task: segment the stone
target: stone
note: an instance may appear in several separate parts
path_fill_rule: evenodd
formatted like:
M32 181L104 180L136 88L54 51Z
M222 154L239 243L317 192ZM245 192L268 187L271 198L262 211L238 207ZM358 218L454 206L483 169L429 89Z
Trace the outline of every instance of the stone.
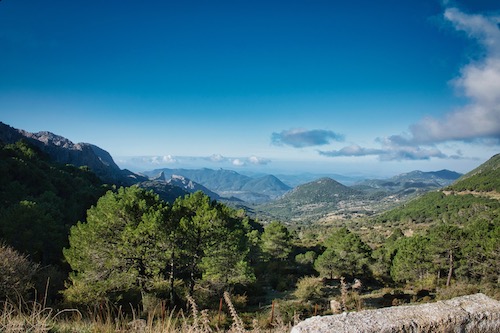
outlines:
M482 294L474 294L437 302L418 305L410 305L347 313L329 316L318 316L309 318L292 328L292 333L320 333L324 332L347 333L363 332L368 333L389 333L404 332L408 333L441 332L470 332L493 333L500 332L500 303Z
M332 299L331 301L330 299L330 307L333 314L338 314L342 312L342 306L340 302L336 300Z

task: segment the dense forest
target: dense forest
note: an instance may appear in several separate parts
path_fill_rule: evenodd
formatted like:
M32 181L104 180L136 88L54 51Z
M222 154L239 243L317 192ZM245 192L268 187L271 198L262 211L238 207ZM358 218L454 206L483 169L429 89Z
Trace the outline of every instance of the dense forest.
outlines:
M173 203L165 203L156 193L135 186L118 188L112 184L103 184L88 168L54 164L42 152L22 141L15 144L0 144L0 298L4 300L34 300L44 294L44 302L55 308L90 309L104 305L124 309L139 309L146 316L159 306L172 310L187 309L192 302L219 315L217 324L221 326L220 309L225 293L232 295L232 301L241 313L252 313L247 318L262 318L265 328L271 305L279 304L281 320L289 321L298 316L302 318L318 313L331 313L329 300L338 299L343 310L394 305L412 301L425 301L479 291L500 298L500 201L490 194L499 190L498 156L446 189L428 193L392 210L356 223L372 233L358 233L348 226L326 229L318 235L313 227L299 230L287 221L274 221L265 225L247 215L244 210L236 210L213 200L200 192L177 198ZM366 238L382 226L391 232L386 237ZM227 326L232 318L225 318Z

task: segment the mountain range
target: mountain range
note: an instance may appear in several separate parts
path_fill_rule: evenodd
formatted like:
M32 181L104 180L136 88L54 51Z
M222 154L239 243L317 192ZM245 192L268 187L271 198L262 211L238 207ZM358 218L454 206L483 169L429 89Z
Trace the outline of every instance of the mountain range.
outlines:
M431 172L414 171L398 175L388 179L365 180L352 186L346 186L328 177L304 184L298 186L278 199L258 206L256 210L269 219L292 221L296 223L328 222L334 220L346 220L355 217L369 216L394 207L417 196L450 184L459 178L462 174L446 170Z
M267 202L279 197L292 189L273 175L267 175L254 178L240 174L234 171L222 169L216 170L206 168L200 169L174 169L162 168L142 173L151 178L161 178L166 181L170 178L181 176L214 192L219 196L225 198L237 198L243 201L253 204Z
M155 191L165 200L171 202L180 196L201 190L213 199L246 206L260 214L272 218L292 220L304 220L338 218L348 218L354 215L370 215L398 204L420 194L449 185L462 174L447 170L429 172L415 171L398 175L388 179L374 179L355 182L354 178L335 175L336 179L344 179L351 187L329 177L324 177L292 187L286 184L296 182L305 176L281 175L283 180L273 175L257 175L253 177L230 170L196 169L158 169L137 174L126 169L121 170L108 152L92 144L86 143L74 143L64 137L48 132L33 133L13 128L0 122L0 140L5 143L13 143L22 139L35 146L55 161L62 164L71 164L79 167L86 166L105 182L112 184L129 186L135 184Z
M405 195L423 193L449 185L460 177L462 176L462 174L448 170L444 170L429 172L425 172L417 170L410 172L397 175L387 179L373 179L360 181L353 185L353 188L365 191L385 191L389 193Z

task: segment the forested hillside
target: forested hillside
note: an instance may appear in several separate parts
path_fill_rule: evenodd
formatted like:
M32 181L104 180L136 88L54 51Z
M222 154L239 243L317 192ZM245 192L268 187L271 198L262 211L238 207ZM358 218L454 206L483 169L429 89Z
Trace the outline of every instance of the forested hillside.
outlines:
M467 174L444 190L430 193L380 215L370 222L380 230L393 230L393 236L388 238L378 250L377 256L380 264L385 262L386 271L394 281L405 282L424 283L438 286L440 278L446 277L446 287L456 283L464 287L491 292L498 296L500 292L500 202L497 196L490 193L497 193L500 158L496 155L478 168ZM483 195L482 191L488 192L490 195ZM402 232L409 236L405 238Z
M457 191L476 191L480 192L493 191L500 193L500 154L497 154L482 165L461 177L456 183L448 187L447 189Z
M31 259L44 265L51 264L60 265L62 258L62 248L68 244L68 235L70 227L78 221L85 218L86 211L106 190L101 181L85 167L76 168L70 165L65 166L52 162L49 157L33 146L21 140L14 144L0 144L0 239L22 253L29 255Z

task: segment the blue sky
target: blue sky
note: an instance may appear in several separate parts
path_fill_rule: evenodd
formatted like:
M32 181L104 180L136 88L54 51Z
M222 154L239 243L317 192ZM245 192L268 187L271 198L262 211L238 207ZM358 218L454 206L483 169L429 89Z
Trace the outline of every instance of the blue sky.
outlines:
M335 1L128 1L68 1L2 0L0 4L0 120L14 127L34 132L48 130L76 142L93 143L110 152L119 165L137 170L161 167L204 167L291 173L304 171L385 176L416 169L428 171L445 168L461 172L468 171L500 151L500 4L494 0L440 1L431 0Z

